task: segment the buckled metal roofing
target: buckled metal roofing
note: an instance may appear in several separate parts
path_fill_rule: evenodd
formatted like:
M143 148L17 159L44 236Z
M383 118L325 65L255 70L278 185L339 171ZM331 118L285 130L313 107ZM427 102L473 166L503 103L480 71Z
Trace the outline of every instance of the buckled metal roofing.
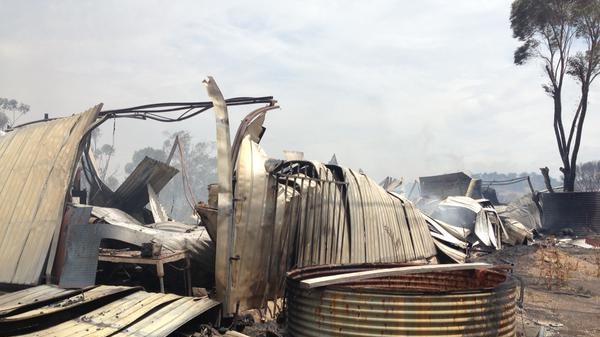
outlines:
M26 126L17 129L0 138L0 283L27 284L38 284L45 262L52 264L63 214L65 199L80 149L81 140L100 110L100 104L83 113L74 116Z
M184 297L174 294L148 293L137 288L113 286L94 287L83 290L66 290L52 286L39 286L19 292L0 296L0 303L15 303L25 299L29 311L20 310L14 315L8 314L0 319L0 327L3 335L36 336L93 336L97 337L110 336L151 336L156 337L167 336L189 321L216 307L219 303L208 298L200 298ZM59 317L53 314L60 310L63 314ZM57 324L53 323L58 319L62 319Z

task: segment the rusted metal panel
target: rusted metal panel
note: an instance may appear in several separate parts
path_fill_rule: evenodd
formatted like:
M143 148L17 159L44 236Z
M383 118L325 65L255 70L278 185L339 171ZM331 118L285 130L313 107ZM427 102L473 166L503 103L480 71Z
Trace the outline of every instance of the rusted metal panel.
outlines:
M44 264L48 261L48 272L54 260L54 254L58 239L66 195L80 151L80 142L99 112L101 104L81 114L70 117L30 125L19 128L0 138L0 283L27 284L38 284Z
M505 274L494 271L475 270L427 273L358 281L335 286L328 286L321 289L301 289L298 282L305 278L325 276L344 272L366 270L366 266L347 266L335 268L327 266L293 271L288 278L288 331L291 337L318 336L515 336L516 290L515 282Z

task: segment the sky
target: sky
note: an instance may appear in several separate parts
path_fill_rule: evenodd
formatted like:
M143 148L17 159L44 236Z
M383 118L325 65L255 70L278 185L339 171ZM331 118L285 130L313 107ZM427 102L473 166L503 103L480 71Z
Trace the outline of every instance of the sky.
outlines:
M544 78L541 66L536 63L516 67L511 60L518 41L512 38L509 22L510 0L440 1L96 1L0 1L0 97L14 98L31 106L31 111L18 122L40 119L47 112L52 117L69 116L102 102L106 110L152 103L182 101L209 101L201 81L208 75L213 75L225 97L273 95L282 108L268 114L262 147L272 158L283 158L283 150L303 151L307 159L326 161L335 153L341 165L361 169L378 181L389 175L406 179L463 170L469 172L530 172L547 165L556 177L560 163L553 133L551 100L541 89ZM119 119L115 124L113 169L120 175L134 150L148 146L160 147L167 131L189 130L197 141L215 141L214 114L210 111L185 123L175 124ZM594 131L600 123L600 87L596 84L592 89L589 112L579 157L581 161L600 159L600 132ZM230 110L232 133L251 107ZM112 121L102 126L103 141L112 145ZM576 94L566 96L565 109L575 110Z

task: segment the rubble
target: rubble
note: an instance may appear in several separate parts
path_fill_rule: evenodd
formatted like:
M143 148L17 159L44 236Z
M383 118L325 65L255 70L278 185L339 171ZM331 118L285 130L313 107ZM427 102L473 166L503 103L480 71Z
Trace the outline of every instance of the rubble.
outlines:
M56 287L44 285L5 295L0 297L0 302L3 308L11 307L11 312L4 311L0 321L0 330L4 335L35 336L65 336L69 335L84 336L141 336L166 337L191 320L201 315L205 315L219 305L216 301L206 298L198 298L184 297L172 294L164 294L148 293L137 288L108 286L92 287L77 291L66 292ZM65 296L75 295L65 299Z
M268 317L287 324L289 336L361 335L440 334L455 335L466 331L472 335L514 336L517 329L517 278L510 274L514 266L503 259L482 263L467 263L479 259L493 258L519 246L534 243L533 229L541 231L554 215L546 210L554 196L542 196L542 220L533 194L511 205L492 205L481 182L462 172L419 178L420 199L414 203L399 192L403 179L388 177L378 184L363 172L338 165L334 154L330 163L306 160L301 151L286 151L283 159L270 157L261 146L267 113L279 108L272 97L225 99L213 78L204 80L211 102L167 103L106 111L97 106L80 115L18 127L0 138L0 217L0 231L4 233L0 246L0 283L31 286L46 282L61 286L40 286L0 297L0 325L13 332L61 336L63 331L111 336L143 335L165 336L199 320L189 335L241 334L233 331L254 322L247 310L257 311L261 322ZM100 178L90 148L90 131L110 118L126 117L164 121L182 121L212 107L216 117L218 182L209 186L209 200L198 202L186 189L186 199L200 220L195 225L173 221L157 197L165 185L179 172L169 164L180 140L176 142L166 163L146 157L114 192ZM597 237L580 238L579 223L568 223L575 229L568 238L558 238L552 247L572 247L593 251L598 245ZM243 119L234 138L230 138L228 105L262 104ZM162 115L163 109L189 111L175 119ZM37 301L16 301L22 295ZM142 291L137 284L161 294ZM173 293L194 294L201 297L180 296ZM272 326L262 332L277 334ZM545 256L550 262L562 259ZM406 315L394 315L401 308Z

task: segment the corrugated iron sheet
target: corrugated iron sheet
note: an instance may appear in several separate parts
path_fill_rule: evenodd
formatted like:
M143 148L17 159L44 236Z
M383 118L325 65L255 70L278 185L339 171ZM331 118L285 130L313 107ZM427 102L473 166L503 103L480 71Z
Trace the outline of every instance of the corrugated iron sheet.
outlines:
M388 192L367 176L354 170L311 162L298 163L312 167L286 176L285 179L294 186L299 195L292 200L290 207L296 210L296 218L285 224L295 229L296 236L287 243L294 244L297 252L295 261L290 267L302 267L329 264L405 262L427 259L435 255L435 248L425 220L411 202L394 193ZM278 207L277 212L284 211L283 207ZM318 174L310 174L311 170ZM335 172L341 172L341 176Z
M427 273L352 282L341 285L308 290L299 288L299 279L330 275L346 271L366 270L366 268L347 266L340 269L320 267L292 272L288 279L288 331L291 337L362 336L511 336L515 336L516 287L514 281L504 274L492 271L462 271Z
M395 194L386 191L367 176L363 174L350 169L344 169L346 180L348 184L348 210L350 215L347 220L351 233L349 240L351 249L349 263L361 263L406 262L425 259L435 255L435 248L425 220L411 202ZM299 268L310 264L299 265Z
M141 289L123 286L115 286L101 285L87 288L88 289L78 289L68 290L55 287L56 291L61 290L66 294L69 294L69 297L59 296L55 296L51 298L48 305L40 307L20 313L11 315L0 320L0 325L5 322L9 322L13 321L44 317L50 315L92 302L108 296L112 296L121 294L132 293ZM43 298L38 295L33 302L38 306ZM30 289L37 292L37 289L42 289L49 286L38 286ZM65 299L60 300L61 297Z
M365 175L352 170L317 162L301 161L284 162L272 172L267 172L266 165L268 157L260 147L248 134L241 143L237 161L234 216L234 244L230 262L232 267L230 299L229 308L240 306L239 310L261 307L266 301L282 296L286 271L296 267L357 263L405 262L428 259L437 253L426 222L411 202L385 190Z
M0 316L0 335L5 336L10 336L22 334L44 329L80 315L105 305L110 302L127 295L140 290L141 288L118 286L105 286L91 287L84 289L72 290L66 291L62 289L54 287L56 291L63 290L65 294L57 294L57 296L46 297L47 293L47 286L38 286L27 291L38 294L27 300L26 304L21 306L17 309L12 311L8 314Z
M542 230L552 233L556 233L564 228L570 228L578 235L585 235L591 232L600 233L600 192L564 192L560 193L541 193L542 211Z
M220 303L206 298L192 298L186 297L177 300L171 303L146 317L129 327L114 335L114 337L124 337L128 336L143 337L158 337L167 336L192 319L209 310L217 306Z
M99 112L101 104L79 115L26 126L15 130L0 138L0 283L27 284L35 284L39 282L43 267L47 259L52 263L54 256L50 247L57 242L66 196L76 162L80 152L80 141Z
M145 157L114 193L113 198L107 201L107 205L98 204L98 206L107 206L121 209L127 211L137 211L146 205L149 201L147 185L151 186L155 193L159 193L163 188L179 171L175 168L164 163L148 157Z
M69 290L50 285L42 285L36 287L30 288L0 296L0 317L4 317L12 314L16 312L20 312L32 305L37 304L37 305L51 301L57 301L61 299L66 298L80 291L77 290Z
M199 298L183 297L173 294L151 293L143 291L137 291L89 312L83 311L75 318L64 321L46 328L36 329L36 325L26 327L30 332L19 336L79 336L93 336L97 337L112 336L148 336L159 337L168 335L192 319L217 306L219 303L208 298ZM102 286L87 292L90 297L107 297L126 290L125 287ZM47 307L49 311L56 310L72 310L81 299L71 301L58 301ZM40 311L46 311L45 307L41 307L28 313L22 314L31 317L38 315ZM36 287L29 292L48 292L48 288ZM4 302L3 297L9 297L13 294L9 294L0 297L0 302ZM43 313L39 319L44 319ZM64 309L65 305L71 308Z

